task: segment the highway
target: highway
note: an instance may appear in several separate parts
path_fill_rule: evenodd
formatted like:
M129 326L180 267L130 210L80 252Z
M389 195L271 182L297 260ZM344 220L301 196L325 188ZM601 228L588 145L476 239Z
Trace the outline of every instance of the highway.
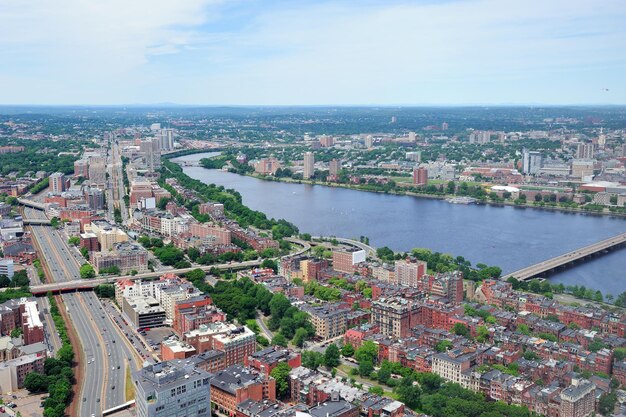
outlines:
M126 402L125 396L126 366L131 366L136 369L140 365L140 361L127 344L126 340L104 311L100 302L93 292L62 294L63 301L82 346L83 357L81 361L83 372L82 384L79 395L76 396L79 416L101 415L101 411ZM85 261L80 259L80 255L71 250L67 243L58 232L48 226L31 226L43 263L47 267L49 275L53 282L63 283L80 281L80 264ZM42 213L32 209L25 209L24 216L41 216Z

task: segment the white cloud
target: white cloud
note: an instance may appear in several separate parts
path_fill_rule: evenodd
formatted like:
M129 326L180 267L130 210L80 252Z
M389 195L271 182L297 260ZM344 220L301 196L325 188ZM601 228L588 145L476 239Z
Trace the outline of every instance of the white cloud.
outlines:
M221 104L394 103L543 102L626 102L626 89L619 75L626 70L626 30L623 25L626 8L621 0L518 1L482 0L447 2L327 2L322 4L284 1L281 8L269 7L251 18L233 8L233 3L204 0L112 0L108 1L64 0L49 2L43 0L0 4L0 51L12 63L0 69L0 78L18 80L8 91L16 102L16 91L29 92L31 102L38 100L37 92L53 101L60 90L68 93L58 99L67 102L159 102L166 101ZM224 17L232 20L229 30L218 30ZM602 94L600 88L613 83L611 97ZM234 2L240 8L250 7L250 2ZM42 88L38 92L29 87L28 80ZM46 82L56 85L46 90Z

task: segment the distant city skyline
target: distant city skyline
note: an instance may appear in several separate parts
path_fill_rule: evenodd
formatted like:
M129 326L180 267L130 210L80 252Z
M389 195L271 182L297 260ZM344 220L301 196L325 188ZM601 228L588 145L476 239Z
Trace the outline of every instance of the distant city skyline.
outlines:
M92 0L40 0L33 3L7 2L0 4L1 104L68 105L120 105L169 103L187 105L506 105L526 104L547 105L626 104L626 54L625 3L619 0L587 0L553 1L443 0L406 1L394 0L337 1L187 0L145 0L96 2Z

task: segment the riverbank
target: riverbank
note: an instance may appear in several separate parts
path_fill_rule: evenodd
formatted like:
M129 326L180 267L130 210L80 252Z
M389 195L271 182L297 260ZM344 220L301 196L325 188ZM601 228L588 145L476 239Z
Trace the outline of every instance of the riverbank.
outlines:
M236 172L228 171L235 174L249 177L264 181L300 184L316 185L333 188L341 188L364 192L395 195L438 200L444 200L457 197L462 197L457 194L438 194L418 193L409 191L387 190L379 190L367 189L355 184L347 184L328 182L323 182L312 180L297 180L290 178L269 177L252 173L242 174ZM502 201L480 200L472 204L487 205L497 207L509 206L516 208L525 208L568 213L573 214L580 214L596 216L605 216L626 219L626 213L619 213L611 212L605 208L602 212L580 208L566 207L546 205L524 204L517 204L512 201Z

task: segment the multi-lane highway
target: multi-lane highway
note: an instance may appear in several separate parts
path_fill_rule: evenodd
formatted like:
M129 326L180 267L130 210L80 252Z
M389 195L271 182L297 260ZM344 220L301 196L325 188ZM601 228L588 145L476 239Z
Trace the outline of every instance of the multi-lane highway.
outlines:
M126 340L104 310L100 301L93 292L66 294L62 296L65 307L82 345L82 362L83 374L81 390L76 399L78 403L78 415L82 416L101 415L101 411L125 402L126 366L137 368L140 361L127 344ZM80 263L84 262L76 252L71 250L67 243L58 232L48 226L30 226L39 249L42 262L47 268L49 275L53 282L64 282L80 280ZM39 218L44 214L33 209L24 209L24 216Z

